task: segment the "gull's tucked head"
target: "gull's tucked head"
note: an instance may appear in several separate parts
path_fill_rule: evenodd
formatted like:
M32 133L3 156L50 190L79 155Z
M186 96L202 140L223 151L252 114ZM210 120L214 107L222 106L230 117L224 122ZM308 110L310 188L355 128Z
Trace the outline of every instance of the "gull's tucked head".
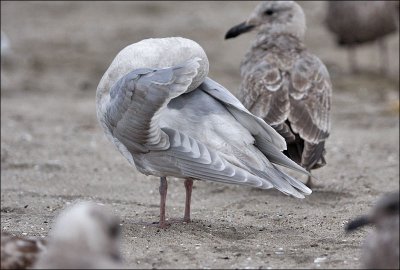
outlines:
M120 260L119 245L120 230L119 219L106 206L92 202L79 202L68 208L61 213L56 220L51 232L50 231L51 241L49 244L57 248L71 248L78 252L81 250L83 253L104 256L116 260Z
M263 1L254 10L246 21L230 29L226 34L225 39L232 38L254 29L263 34L290 34L296 36L303 41L306 28L306 21L304 13L300 5L293 1Z
M114 59L102 78L98 86L96 95L97 103L107 94L112 86L122 77L133 70L141 68L166 68L180 64L190 59L197 57L201 59L198 73L193 80L191 85L188 87L189 91L193 90L200 85L208 74L209 68L209 64L207 56L204 50L199 44L192 40L180 37L170 37L166 38L149 38L130 45L121 50Z

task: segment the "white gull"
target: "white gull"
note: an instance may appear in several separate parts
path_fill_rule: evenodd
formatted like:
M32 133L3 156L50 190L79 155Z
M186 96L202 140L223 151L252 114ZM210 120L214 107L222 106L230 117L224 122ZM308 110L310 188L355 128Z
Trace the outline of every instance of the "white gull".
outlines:
M190 221L190 204L193 179L243 185L268 189L273 187L284 193L303 199L305 194L310 194L311 190L297 180L281 171L276 164L282 165L309 174L303 169L280 152L287 148L284 139L272 128L261 119L253 115L224 87L207 77L209 66L207 57L203 49L194 41L178 37L147 39L128 46L118 53L98 85L96 97L97 113L98 119L107 137L117 148L127 160L143 174L161 177L160 190L161 199L159 226L164 228L168 225L165 220L165 202L167 190L167 176L185 179L186 199L184 221Z

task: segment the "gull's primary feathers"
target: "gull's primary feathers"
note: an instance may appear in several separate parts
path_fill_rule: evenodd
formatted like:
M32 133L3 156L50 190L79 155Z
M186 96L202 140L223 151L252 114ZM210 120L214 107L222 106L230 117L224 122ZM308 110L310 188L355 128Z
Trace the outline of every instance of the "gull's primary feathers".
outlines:
M239 99L250 112L260 117L277 130L285 139L288 144L286 154L309 171L325 165L325 141L330 131L330 112L332 87L328 71L319 58L307 51L303 42L306 27L305 16L301 7L293 1L265 1L260 3L246 21L230 29L224 38L231 38L254 29L259 32L241 64L241 72L242 80ZM311 187L311 177L307 184Z
M385 194L379 199L369 215L364 215L357 218L348 223L346 227L346 231L352 231L366 225L370 224L376 226L375 230L370 233L365 239L363 244L361 261L366 269L399 269L400 252L399 243L399 214L400 202L399 203L400 194L398 191L393 193Z
M208 77L208 59L202 48L194 41L183 38L174 38L146 39L124 48L115 58L99 83L96 97L98 118L107 136L127 159L142 173L161 177L160 193L161 199L160 226L165 228L164 217L165 213L166 177L171 176L186 179L185 183L187 194L185 213L185 220L190 221L190 197L193 179L245 185L267 189L274 187L286 194L301 198L306 194L311 194L311 190L279 169L276 163L306 173L305 170L289 159L282 152L286 147L284 139L261 119L251 114L229 91Z

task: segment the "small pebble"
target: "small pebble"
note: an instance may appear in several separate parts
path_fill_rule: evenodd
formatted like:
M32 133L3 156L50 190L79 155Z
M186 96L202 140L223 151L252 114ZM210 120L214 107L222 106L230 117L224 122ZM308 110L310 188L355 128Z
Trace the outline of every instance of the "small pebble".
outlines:
M328 258L326 257L316 257L318 258L314 259L314 263L319 263L324 261Z

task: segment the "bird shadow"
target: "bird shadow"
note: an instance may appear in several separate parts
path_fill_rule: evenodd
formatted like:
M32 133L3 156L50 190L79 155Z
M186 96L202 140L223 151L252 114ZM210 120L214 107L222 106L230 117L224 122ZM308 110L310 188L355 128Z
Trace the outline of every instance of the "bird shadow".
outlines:
M190 234L190 237L209 238L216 242L223 241L235 241L257 237L256 234L261 230L258 226L248 225L241 225L232 223L225 221L212 222L203 220L195 219L187 223L177 219L168 219L169 226L163 229L158 227L156 222L151 222L140 220L129 220L125 221L124 226L127 233L134 235L137 237L145 237L149 234L159 234L160 236L173 237L179 234L181 235Z

